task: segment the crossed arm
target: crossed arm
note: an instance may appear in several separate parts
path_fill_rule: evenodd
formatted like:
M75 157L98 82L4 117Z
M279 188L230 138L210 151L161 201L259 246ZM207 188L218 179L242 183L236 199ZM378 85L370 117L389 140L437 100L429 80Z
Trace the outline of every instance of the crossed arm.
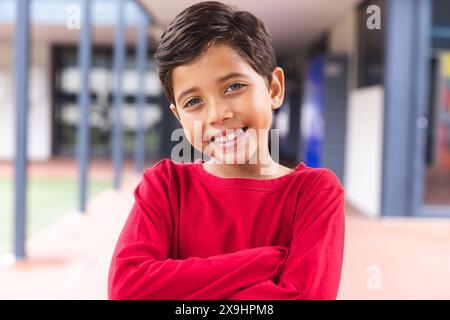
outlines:
M256 299L336 299L341 273L344 236L344 223L343 190L339 185L319 190L314 196L303 202L294 222L294 233L290 247L276 246L258 247L206 258L191 257L183 260L167 259L170 245L170 223L163 220L139 198L139 194L135 193L136 201L120 237L113 256L109 276L108 293L110 299Z

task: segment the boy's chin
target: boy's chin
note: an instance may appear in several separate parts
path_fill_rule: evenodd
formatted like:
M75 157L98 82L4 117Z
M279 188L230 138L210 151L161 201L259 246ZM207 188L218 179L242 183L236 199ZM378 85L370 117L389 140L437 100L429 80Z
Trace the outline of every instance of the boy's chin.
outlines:
M234 165L239 165L239 164L243 165L248 164L251 162L247 153L245 156L243 153L240 153L244 150L236 152L212 154L213 155L207 155L215 164Z

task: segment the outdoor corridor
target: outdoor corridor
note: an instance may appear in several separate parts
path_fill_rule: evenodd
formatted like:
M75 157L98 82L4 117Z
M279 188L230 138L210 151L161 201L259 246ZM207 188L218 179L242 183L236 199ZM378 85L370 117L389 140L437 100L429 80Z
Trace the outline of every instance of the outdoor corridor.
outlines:
M87 215L82 215L77 212L65 216L41 232L29 238L27 245L28 261L12 265L7 256L1 257L0 276L0 299L107 299L107 278L110 259L116 240L133 202L132 192L140 178L129 174L124 179L123 188L118 192L111 189L102 192L90 201ZM392 218L372 219L366 218L349 205L346 207L346 240L343 272L338 299L448 299L450 291L450 219L410 219Z

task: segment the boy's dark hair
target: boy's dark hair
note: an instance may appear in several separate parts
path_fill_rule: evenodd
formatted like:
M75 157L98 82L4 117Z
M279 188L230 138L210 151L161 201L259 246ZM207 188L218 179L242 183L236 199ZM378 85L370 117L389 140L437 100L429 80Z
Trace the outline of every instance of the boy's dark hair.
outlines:
M178 66L190 63L197 58L213 44L218 43L225 44L236 50L257 73L264 77L268 86L272 80L272 73L277 65L275 53L272 44L272 40L263 23L252 14L246 11L239 11L228 5L214 1L206 1L188 7L175 17L161 36L160 42L155 54L155 61L158 68L158 73L164 94L171 103L175 105L172 81L171 76L172 70Z

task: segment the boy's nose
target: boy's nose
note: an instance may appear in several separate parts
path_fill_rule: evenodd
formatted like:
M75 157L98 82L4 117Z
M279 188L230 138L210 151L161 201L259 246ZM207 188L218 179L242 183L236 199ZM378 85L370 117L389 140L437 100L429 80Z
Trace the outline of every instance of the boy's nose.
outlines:
M220 124L225 120L233 117L233 111L228 107L223 105L217 104L209 104L207 110L208 108L208 123L213 125L214 124Z

